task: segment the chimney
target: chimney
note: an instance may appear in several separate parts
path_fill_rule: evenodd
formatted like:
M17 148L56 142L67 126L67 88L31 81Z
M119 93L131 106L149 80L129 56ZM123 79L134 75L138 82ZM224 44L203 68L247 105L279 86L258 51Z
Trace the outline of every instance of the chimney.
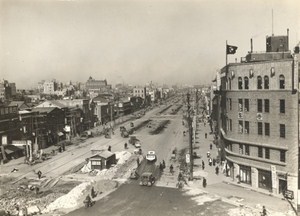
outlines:
M253 51L253 42L252 37L250 41L251 45L251 54Z
M289 29L287 29L287 52L289 49Z

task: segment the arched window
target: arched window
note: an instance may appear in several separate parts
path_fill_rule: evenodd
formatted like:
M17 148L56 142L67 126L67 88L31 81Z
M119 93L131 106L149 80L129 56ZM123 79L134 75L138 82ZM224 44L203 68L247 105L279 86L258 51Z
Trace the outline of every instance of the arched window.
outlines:
M285 89L285 79L284 75L280 75L279 78L279 88L281 89Z
M262 89L262 78L263 77L259 76L257 78L257 89Z
M242 77L238 77L238 89L243 89L243 84Z
M249 89L249 81L248 77L244 77L244 89Z
M268 76L264 76L264 89L269 89L269 77Z
M231 78L229 78L228 81L228 87L230 91L231 89Z

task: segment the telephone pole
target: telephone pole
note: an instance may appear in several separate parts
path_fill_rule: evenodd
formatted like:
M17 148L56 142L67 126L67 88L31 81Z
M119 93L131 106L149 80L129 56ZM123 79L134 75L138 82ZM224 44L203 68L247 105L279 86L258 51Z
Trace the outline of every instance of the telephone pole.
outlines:
M194 179L193 178L193 153L192 138L193 134L192 133L192 123L190 114L191 110L189 109L191 109L190 100L190 95L191 94L187 93L187 99L188 115L188 120L189 136L189 142L190 152L189 150L190 156L190 180Z

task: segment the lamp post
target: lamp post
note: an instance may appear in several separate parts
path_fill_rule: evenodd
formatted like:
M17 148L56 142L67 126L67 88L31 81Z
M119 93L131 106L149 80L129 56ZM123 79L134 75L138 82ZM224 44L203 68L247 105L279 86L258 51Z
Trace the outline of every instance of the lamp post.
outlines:
M193 178L193 153L192 138L193 134L192 136L192 125L190 113L191 109L190 102L190 95L191 94L187 93L187 97L188 119L189 136L189 145L190 161L190 180L194 179Z

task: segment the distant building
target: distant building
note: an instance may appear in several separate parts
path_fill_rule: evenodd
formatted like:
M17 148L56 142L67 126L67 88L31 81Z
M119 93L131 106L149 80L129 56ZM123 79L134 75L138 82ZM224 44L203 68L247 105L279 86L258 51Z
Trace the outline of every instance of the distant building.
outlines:
M133 96L136 97L141 97L143 99L147 98L146 97L146 88L144 87L135 87L133 90Z
M55 92L57 89L57 84L54 80L52 81L45 81L43 84L43 93L46 94L52 95L56 93Z
M101 93L106 93L110 91L111 89L111 85L108 85L106 80L96 80L91 77L90 76L86 83L85 88L89 93L89 94L93 94L93 95Z
M294 196L292 202L297 209L298 199L298 189L300 185L298 180L299 172L299 95L298 91L299 83L298 79L299 75L299 54L292 54L288 49L288 41L287 36L272 36L266 38L267 51L257 53L252 51L243 59L241 63L230 63L221 70L220 79L220 90L217 90L218 96L218 101L214 101L216 109L221 108L217 111L218 117L219 141L220 147L224 147L225 154L225 158L227 162L226 169L227 174L234 180L239 181L243 184L269 191L274 194L283 194L287 191Z

